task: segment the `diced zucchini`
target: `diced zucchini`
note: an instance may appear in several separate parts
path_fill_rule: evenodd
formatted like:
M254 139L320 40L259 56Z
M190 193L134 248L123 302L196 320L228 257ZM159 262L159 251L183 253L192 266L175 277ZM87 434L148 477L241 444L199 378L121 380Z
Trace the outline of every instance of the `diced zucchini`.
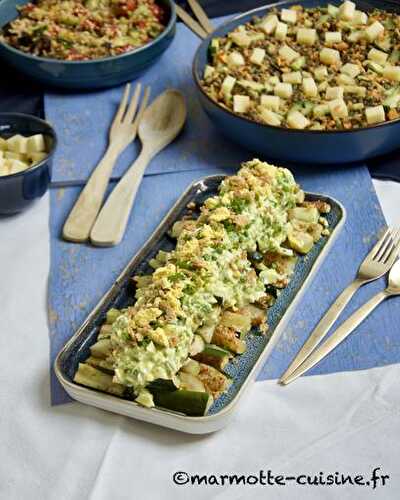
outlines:
M348 117L348 109L346 104L343 99L338 98L338 99L331 100L328 104L330 111L331 114L334 119L339 118L339 119Z
M181 390L170 392L153 392L154 403L160 407L183 413L189 416L202 416L206 414L214 401L212 396L205 392L201 392Z
M354 14L356 9L356 5L355 3L348 0L345 0L343 4L340 6L338 14L339 18L344 20L346 21L350 21L354 18Z
M344 86L344 93L347 94L355 95L362 98L366 97L367 93L367 89L365 87L353 85L349 85L351 86Z
M91 356L85 360L85 363L89 365L107 372L112 375L114 374L114 370L112 362L109 361L105 359L99 358L92 356Z
M293 88L291 84L289 83L284 83L280 82L275 86L274 90L274 94L282 98L289 98L292 96L293 92Z
M280 41L284 41L286 38L288 31L288 26L286 23L278 21L275 31L275 38L279 40Z
M260 65L261 65L264 59L266 53L264 49L258 48L254 48L250 58L250 60L253 64Z
M336 81L340 86L343 85L353 85L355 84L355 80L346 74L345 73L341 73L336 77Z
M277 16L275 15L269 15L259 24L259 28L263 30L267 35L271 35L275 30L277 26L278 20Z
M236 78L233 77L228 75L228 77L227 75L222 83L221 88L222 92L226 95L230 95L234 86L236 82Z
M355 10L352 22L356 25L366 25L368 21L368 15L364 12L359 10Z
M205 343L203 339L200 335L196 334L195 333L190 349L190 356L194 356L200 352L202 352L205 346Z
M327 11L330 16L336 18L338 14L339 10L339 8L331 4L328 4Z
M324 81L328 76L328 71L326 67L327 66L318 66L314 71L314 75L317 81Z
M369 51L368 55L368 59L381 65L385 64L388 58L388 54L380 50L378 50L374 48L373 48Z
M286 61L289 65L291 63L301 55L287 45L283 45L279 50L278 52L280 57Z
M291 9L285 9L285 8L281 10L281 20L286 23L293 24L295 24L297 21L297 13L295 10Z
M298 111L292 111L288 114L287 119L287 123L290 128L299 129L303 129L307 127L310 123L310 122L303 114Z
M99 340L104 338L108 338L111 336L112 330L112 325L108 324L103 324L100 329L97 339Z
M365 113L368 124L372 125L377 123L384 122L386 118L385 116L385 112L384 108L381 104L380 106L370 107L366 108Z
M151 382L147 385L147 388L152 392L165 392L165 391L169 392L174 391L180 388L180 382L179 377L175 376L171 379L157 379Z
M388 80L400 82L400 66L394 66L388 65L383 68L383 77L388 79Z
M309 77L310 78L304 78L303 81L303 90L305 95L309 97L316 97L318 94L318 89L316 84L313 78Z
M341 67L341 72L347 75L352 78L356 78L361 72L361 69L357 64L347 63Z
M326 100L343 99L344 94L344 90L342 86L338 86L334 87L327 87L325 96Z
M237 113L245 113L249 110L251 103L250 97L249 96L241 95L234 95L233 98L233 111Z
M229 34L230 39L237 45L245 48L250 46L252 40L246 32L242 32L236 31L234 32Z
M229 54L229 55L227 59L228 65L231 67L237 67L241 66L245 64L245 60L241 53L237 52L238 51L234 51Z
M206 79L212 76L215 71L215 69L214 67L210 65L206 65L205 67L204 74L204 79Z
M339 51L335 49L324 47L320 52L320 60L323 64L330 65L337 65L341 63L341 59Z
M253 80L246 80L242 79L244 80L239 80L238 79L237 84L244 88L250 89L256 91L256 92L260 92L264 90L265 89L265 85L261 83L252 81Z
M385 29L383 25L378 21L375 21L375 22L367 27L365 31L366 36L369 41L372 42L383 34Z
M120 310L119 310L115 308L112 308L108 310L106 314L106 323L110 325L114 323L114 322L121 314Z
M86 364L80 363L74 377L74 382L81 384L94 389L99 390L119 396L123 395L125 391L125 387L123 385L119 384L113 382L113 377L91 366Z
M314 45L317 40L317 34L316 29L310 28L299 28L296 35L297 43L304 45L310 46Z
M282 75L282 79L284 83L297 84L301 84L303 79L302 75L300 71L294 71L296 72L291 72L285 73Z
M322 104L315 106L313 109L313 115L318 118L320 118L329 114L329 106L326 104Z
M306 63L306 59L304 56L300 56L292 62L290 66L292 69L296 71L299 70L304 67Z
M279 96L271 95L262 95L261 98L260 103L261 101L261 106L265 107L270 110L277 112L279 111L281 101Z
M342 33L337 31L335 32L325 32L325 41L327 45L331 45L339 43L342 41Z
M380 65L372 61L366 61L366 63L367 67L373 71L378 74L383 74L384 68Z
M396 63L400 62L400 50L394 49L396 50L393 50L389 57L388 61L391 65L395 65Z
M266 124L273 126L280 126L282 122L282 117L278 114L271 110L265 107L261 107L260 114L262 119L264 120Z
M400 102L400 87L396 87L390 91L387 97L383 103L384 106L391 109L398 107Z

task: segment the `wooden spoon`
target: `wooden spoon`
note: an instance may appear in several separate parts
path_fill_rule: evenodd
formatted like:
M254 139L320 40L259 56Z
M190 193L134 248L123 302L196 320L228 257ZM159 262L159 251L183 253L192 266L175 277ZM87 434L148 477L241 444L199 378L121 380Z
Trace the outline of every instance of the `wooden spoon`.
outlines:
M145 111L139 125L138 134L142 142L142 149L140 155L124 175L112 192L101 210L90 234L90 241L97 246L115 246L122 240L136 195L146 169L152 158L174 140L181 130L185 122L187 111L183 95L177 90L169 89L157 97Z

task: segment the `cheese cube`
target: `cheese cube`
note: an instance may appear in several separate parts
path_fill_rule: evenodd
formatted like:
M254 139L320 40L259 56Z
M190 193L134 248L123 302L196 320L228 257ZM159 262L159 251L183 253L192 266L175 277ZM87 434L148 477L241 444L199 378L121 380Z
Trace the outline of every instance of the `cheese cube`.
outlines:
M316 29L304 28L299 28L297 32L297 43L304 45L312 46L316 41L317 37L317 34Z
M291 111L288 115L287 119L287 123L290 128L299 129L303 129L307 127L310 123L310 122L303 114L298 111Z
M322 104L318 105L313 108L313 115L316 117L322 117L328 114L329 114L330 110L328 104Z
M314 75L317 80L317 81L321 81L325 80L328 76L328 71L326 67L327 66L318 66L314 71Z
M301 84L302 82L302 75L300 71L295 72L283 73L282 78L283 82L287 83L296 84Z
M246 113L250 107L251 102L249 96L239 95L234 95L233 98L233 111L237 113Z
M340 6L338 16L339 14L339 18L347 21L351 21L353 19L356 8L356 7L355 3L348 0L347 0Z
M264 107L260 109L260 114L262 118L268 125L275 126L280 126L282 121L282 117L276 113L267 108Z
M367 24L368 20L368 16L366 13L356 9L352 20L352 24L363 25Z
M233 88L236 82L236 80L235 78L231 76L226 76L222 84L221 89L224 94L231 94Z
M378 38L379 37L384 33L384 27L379 21L375 21L374 23L366 28L365 32L367 39L371 42Z
M330 100L328 104L330 112L333 118L344 118L348 117L348 109L346 104L343 99L339 98L331 101Z
M235 51L231 53L230 53L227 59L228 65L232 67L237 67L241 66L245 64L245 60L241 53Z
M278 111L280 106L280 98L279 96L271 95L262 95L261 98L261 106L271 110L274 111Z
M269 35L273 33L277 27L278 19L276 15L268 15L259 25L260 29L262 29L265 33Z
M368 124L374 124L382 122L386 121L385 120L385 113L384 108L381 104L380 106L370 107L366 108L365 113Z
M330 65L337 65L341 63L341 59L339 51L334 49L328 48L323 48L320 52L320 59L323 64Z
M388 58L388 54L380 50L378 50L374 48L373 48L369 51L368 55L368 59L381 65L385 64Z
M303 90L306 96L311 97L315 97L318 95L318 91L317 86L313 78L312 77L308 77L303 79Z
M40 162L47 157L48 154L45 152L35 152L29 154L29 158L30 158L33 164L39 163Z
M354 85L355 83L354 79L344 73L340 73L336 78L336 82L339 84L337 85Z
M281 20L284 22L292 24L295 24L297 20L297 13L295 10L289 9L282 9L281 12Z
M260 48L255 48L252 53L250 60L253 64L260 65L261 65L265 56L265 50Z
M275 31L275 38L281 41L285 40L286 37L288 32L288 25L282 22L278 21Z
M289 98L292 96L293 92L293 88L291 84L289 83L279 83L275 86L274 90L274 94L277 96L284 98Z
M342 87L338 86L336 87L329 87L327 88L325 96L326 100L332 100L339 99L343 99L344 91L344 89Z
M27 138L27 153L34 152L39 152L46 151L46 148L44 136L41 134L36 134Z
M383 69L383 77L390 80L400 82L400 67L396 66L386 65Z
M342 41L342 36L341 32L326 32L325 35L325 42L329 45L331 45L339 43Z
M207 65L205 66L204 75L204 79L206 79L208 78L214 73L215 69L215 68L209 65Z
M12 159L8 161L9 169L10 174L13 174L21 172L27 169L29 165L26 163L22 161L16 159Z
M241 47L248 47L250 44L252 40L248 35L246 32L239 32L238 31L231 33L229 36L233 42L237 45Z
M347 75L352 78L354 78L360 74L361 70L359 66L355 64L350 63L346 63L341 69L341 72Z
M18 134L13 136L6 140L7 144L7 148L9 151L13 151L17 153L22 153L22 154L27 152L27 138Z
M4 154L4 158L7 159L14 159L22 161L24 161L26 160L26 156L25 154L17 153L13 151L5 151Z
M4 151L7 150L7 141L4 139L0 137L0 150Z
M279 50L279 56L283 59L289 64L297 58L300 54L286 45L283 45Z

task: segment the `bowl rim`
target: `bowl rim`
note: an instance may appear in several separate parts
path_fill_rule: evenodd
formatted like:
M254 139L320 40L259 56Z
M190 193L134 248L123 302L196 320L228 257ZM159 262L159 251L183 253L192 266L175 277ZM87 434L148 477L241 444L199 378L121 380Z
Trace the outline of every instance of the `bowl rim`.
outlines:
M24 52L0 40L0 46L6 50L19 56L39 62L49 64L65 64L69 66L77 66L85 64L92 64L108 62L118 60L139 53L148 49L158 43L170 33L176 23L176 14L175 3L171 0L158 0L169 5L170 11L170 18L168 23L163 30L157 37L145 44L125 53L117 55L80 61L72 61L60 59L43 57ZM0 30L2 30L4 26L0 26Z
M266 13L276 7L283 7L286 5L301 5L305 0L282 0L277 2L252 9L234 16L221 24L215 30L202 40L195 53L192 64L192 75L196 85L202 94L213 106L239 120L251 124L277 131L282 131L286 133L309 134L326 136L336 134L351 134L357 132L361 132L394 125L400 122L400 117L396 119L360 128L346 129L323 130L295 129L284 127L273 126L268 124L262 123L247 117L239 115L219 104L206 93L201 84L197 71L199 64L200 53L207 47L217 31L225 29L230 24L234 22L236 27L241 19L250 15L256 14L262 11ZM390 3L400 11L400 5L392 0L385 0L385 2ZM327 4L330 2L327 0L322 0Z
M45 164L53 157L58 144L58 138L55 130L49 122L36 116L24 113L12 112L0 112L0 119L8 117L15 117L35 122L44 126L48 128L48 132L43 132L43 135L48 135L52 137L53 142L51 150L41 161L35 164L30 166L26 169L19 172L13 174L3 175L0 176L0 182L2 182L2 179L9 179L15 177L22 176L35 170L41 168Z

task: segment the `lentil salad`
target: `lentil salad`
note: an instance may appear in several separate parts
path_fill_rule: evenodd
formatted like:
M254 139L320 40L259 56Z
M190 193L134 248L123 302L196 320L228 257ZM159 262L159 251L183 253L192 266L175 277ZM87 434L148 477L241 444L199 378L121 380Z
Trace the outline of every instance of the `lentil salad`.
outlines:
M123 54L143 45L157 37L164 30L166 23L166 11L154 0L38 0L19 7L19 16L5 27L0 35L0 40L24 52L43 57L73 61L90 60Z
M346 130L363 127L400 118L400 15L376 9L368 13L358 10L354 2L346 1L339 7L333 6L306 9L301 6L294 6L289 9L272 9L266 17L253 19L224 36L212 39L209 49L209 62L205 69L201 85L209 97L223 107L237 114L260 123L278 127L317 130Z

